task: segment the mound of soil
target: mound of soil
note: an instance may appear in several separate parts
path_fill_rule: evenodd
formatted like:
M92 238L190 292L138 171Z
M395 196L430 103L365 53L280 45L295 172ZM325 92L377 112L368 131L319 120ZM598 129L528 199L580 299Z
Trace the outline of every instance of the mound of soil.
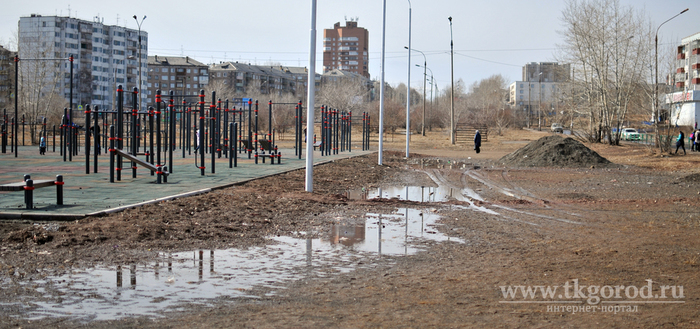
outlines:
M551 135L539 139L499 159L498 162L511 167L593 167L597 166L602 167L610 166L612 163L587 147L581 143L569 137L565 138L558 135Z

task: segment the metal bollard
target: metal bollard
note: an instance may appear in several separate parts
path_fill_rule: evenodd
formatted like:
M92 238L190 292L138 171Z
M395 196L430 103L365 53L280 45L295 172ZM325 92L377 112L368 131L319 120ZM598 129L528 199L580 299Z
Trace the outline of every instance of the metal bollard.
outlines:
M63 187L64 183L62 175L56 175L56 179L55 184L57 188L57 205L63 205Z
M33 209L33 193L34 187L33 180L28 178L25 182L25 188L24 186L25 194L25 199L26 209ZM26 178L30 175L25 175Z

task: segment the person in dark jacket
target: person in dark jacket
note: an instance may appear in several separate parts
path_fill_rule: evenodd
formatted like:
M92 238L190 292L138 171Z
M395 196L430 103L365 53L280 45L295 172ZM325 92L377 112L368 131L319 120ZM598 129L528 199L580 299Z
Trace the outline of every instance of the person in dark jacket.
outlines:
M42 136L40 139L39 149L40 151L40 155L45 155L46 147L46 141L44 137Z
M481 140L481 135L478 129L476 131L474 139L474 149L478 155L479 152L480 154Z
M684 145L684 134L682 130L679 130L679 134L676 143L676 148L677 146L675 153L676 154L678 153L678 149L681 148L683 149L684 153L685 156L686 152Z

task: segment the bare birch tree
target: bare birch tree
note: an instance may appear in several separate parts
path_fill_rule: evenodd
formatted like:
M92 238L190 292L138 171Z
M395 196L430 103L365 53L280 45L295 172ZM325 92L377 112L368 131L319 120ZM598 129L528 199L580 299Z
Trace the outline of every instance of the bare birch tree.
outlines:
M67 59L60 59L61 55L54 46L53 39L38 32L32 33L26 33L17 44L20 56L19 69L19 84L18 97L20 120L23 114L29 125L32 144L38 142L38 131L42 118L47 118L49 126L59 123L63 108L68 106L68 101L63 97L64 81L69 81L70 77L61 73L61 67L67 63Z
M623 7L618 0L569 0L562 14L563 28L561 32L565 43L559 46L562 52L560 61L570 63L576 72L576 83L581 85L580 89L582 102L579 106L583 107L589 121L587 136L590 141L603 142L606 137L609 144L619 144L620 129L630 109L631 102L639 82L647 81L645 73L648 68L652 48L649 41L653 35L650 21L644 17L642 12L636 11L631 7Z

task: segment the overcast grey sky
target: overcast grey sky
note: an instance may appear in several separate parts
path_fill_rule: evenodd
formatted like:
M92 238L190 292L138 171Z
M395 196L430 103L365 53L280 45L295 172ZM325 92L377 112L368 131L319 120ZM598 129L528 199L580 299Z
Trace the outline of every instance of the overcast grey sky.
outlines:
M16 31L19 17L32 14L69 16L92 21L97 15L107 24L137 28L133 16L148 15L141 28L149 33L149 55L189 56L207 64L227 60L264 64L275 63L292 66L308 66L311 0L203 1L97 1L91 0L65 1L31 0L24 2L2 0L0 16L0 43L7 44ZM426 53L428 68L432 70L438 85L441 89L450 84L450 27L448 17L453 16L455 80L461 78L468 84L500 73L510 81L521 80L521 66L528 62L552 61L555 48L560 39L558 32L561 28L561 12L565 5L565 1L503 0L477 1L451 0L412 0L412 47ZM321 71L323 29L351 18L359 18L359 25L369 30L370 42L370 75L379 80L382 24L382 0L357 0L327 1L319 0L317 10L317 72ZM700 31L700 3L696 0L621 0L622 4L645 10L655 26L686 8L690 10L662 27L659 34L661 42L669 44L678 43L680 39ZM387 0L386 39L386 81L393 85L407 81L408 53L403 47L408 45L408 0ZM412 58L411 87L422 87L422 69L412 65L424 62L423 56L414 52Z

